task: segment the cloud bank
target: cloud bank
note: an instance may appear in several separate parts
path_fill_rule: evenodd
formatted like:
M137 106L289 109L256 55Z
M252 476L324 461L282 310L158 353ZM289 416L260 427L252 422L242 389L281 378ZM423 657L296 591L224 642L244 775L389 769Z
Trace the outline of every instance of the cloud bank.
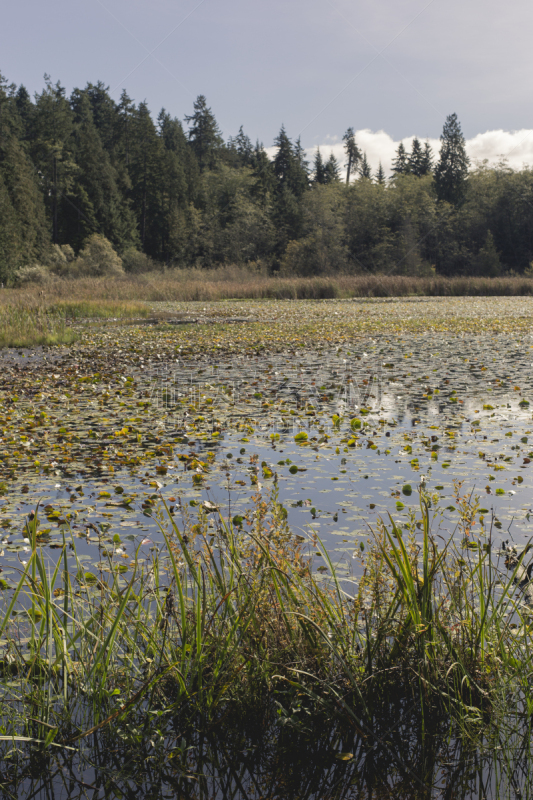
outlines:
M519 170L525 166L533 166L533 129L523 129L518 131L494 130L479 134L472 138L466 140L466 148L473 166L486 160L491 166L505 159L509 167ZM391 174L392 163L400 142L395 140L383 130L375 132L368 129L363 129L356 132L356 140L361 151L366 152L373 174L377 171L380 161L387 175ZM344 163L345 157L342 141L337 137L327 137L329 141L318 146L325 161L333 153L342 169L342 174L345 175ZM440 140L429 138L429 142L436 158L440 149ZM316 151L316 147L306 149L306 155L312 165ZM409 153L414 135L401 140ZM275 155L276 147L266 149L272 159ZM423 143L427 140L419 136Z

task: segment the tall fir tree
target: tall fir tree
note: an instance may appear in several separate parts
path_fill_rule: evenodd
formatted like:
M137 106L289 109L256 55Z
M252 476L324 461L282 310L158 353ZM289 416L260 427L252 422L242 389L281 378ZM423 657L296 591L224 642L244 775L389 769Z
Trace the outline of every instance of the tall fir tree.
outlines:
M70 191L77 168L72 152L73 143L74 115L66 96L64 89L58 81L54 86L49 76L45 75L45 89L36 96L35 113L35 135L32 139L30 151L35 165L42 175L45 186L45 197L52 224L52 241L59 244L61 237L59 211L61 200L64 194Z
M428 141L426 141L424 147L420 171L422 176L429 174L433 171L434 162L432 149Z
M468 170L470 161L466 153L465 141L456 113L447 116L441 136L441 147L438 162L435 169L434 176L438 201L445 201L455 206L459 206L465 198Z
M381 161L379 163L378 169L375 175L375 179L377 184L382 186L386 185L386 178L384 170Z
M414 137L412 144L411 151L407 159L407 169L408 173L420 177L423 158L423 152L421 144L418 138Z
M313 164L313 183L320 185L326 183L326 178L325 167L322 156L318 147L317 148Z
M352 127L349 127L343 137L344 147L347 159L346 164L347 171L346 176L346 183L349 184L352 173L354 172L361 158L361 152L356 142L354 131Z
M358 167L358 171L361 179L371 179L372 177L371 169L369 163L367 159L366 153L365 151Z
M223 140L216 120L210 108L208 108L205 96L199 95L194 103L194 111L192 115L184 117L189 126L188 136L199 165L201 171L214 168L218 162L220 151L223 145Z
M416 136L413 140L411 152L408 157L408 161L407 172L418 177L423 177L431 172L433 163L432 152L429 142L426 141L424 149Z
M96 84L88 83L84 91L88 98L92 109L94 123L103 146L109 155L113 155L119 132L119 114L117 106L115 102L109 93L109 87L107 87L100 80Z
M127 168L129 166L131 149L132 131L134 123L136 111L135 105L124 89L120 97L120 101L117 108L118 118L117 147L118 152L117 154Z
M325 184L337 183L340 179L340 169L337 160L332 151L330 156L324 167L325 175Z
M89 93L85 91L74 90L70 100L75 120L73 135L73 156L78 166L70 191L63 196L62 219L62 242L71 244L77 251L88 236L94 233L99 233L105 236L120 253L139 241L134 216L128 201L120 191L117 173L104 147L96 126Z
M301 197L309 187L309 163L305 157L305 153L300 137L296 141L294 148L294 166L292 182L292 189L297 197Z
M251 192L253 196L259 200L263 206L267 204L275 190L277 181L272 162L269 158L264 148L263 144L257 141L252 155L251 162L253 181Z
M232 160L234 166L250 166L254 149L250 139L244 132L242 124L236 137L230 137L227 148L234 156Z
M128 172L131 180L131 198L143 250L155 258L160 257L163 238L161 227L163 220L161 212L161 193L164 164L162 143L158 135L147 105L143 102L139 104L132 121Z
M403 142L400 142L396 154L395 158L392 163L392 171L397 174L406 174L409 170L409 166L408 157Z
M160 229L161 233L161 258L167 263L174 260L178 260L182 257L187 233L189 194L187 177L188 169L188 163L194 156L188 144L181 122L162 109L158 117L159 134L163 142L164 150L162 155L163 163L160 200L162 212Z
M40 260L44 257L50 244L49 228L45 210L42 182L23 145L17 137L25 138L16 101L16 87L7 85L7 81L0 74L0 280L4 283L12 279L18 267Z
M278 182L278 190L288 189L297 197L301 197L310 184L304 152L299 139L294 147L283 125L274 143L278 150L273 161L273 170Z

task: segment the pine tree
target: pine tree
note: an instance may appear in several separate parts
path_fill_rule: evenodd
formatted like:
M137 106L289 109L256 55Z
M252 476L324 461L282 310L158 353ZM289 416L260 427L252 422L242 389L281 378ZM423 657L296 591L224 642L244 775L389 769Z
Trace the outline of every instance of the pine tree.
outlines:
M23 145L16 136L24 136L16 101L16 87L12 85L8 86L6 81L0 74L0 281L5 282L10 280L18 267L36 262L44 256L50 244L49 232L44 203L41 180Z
M251 162L253 181L251 192L252 196L256 197L263 205L267 204L276 187L276 178L273 167L273 163L269 158L263 146L263 144L257 141L252 155Z
M120 191L116 172L109 155L104 148L94 121L92 106L88 93L84 91L74 90L71 97L71 104L75 117L73 140L73 156L78 166L71 189L63 196L61 209L62 231L61 239L79 249L87 236L96 233L104 235L120 253L138 241L134 216L127 200Z
M278 148L273 161L273 169L279 185L280 189L290 186L293 167L293 154L292 143L285 130L283 124L279 133L274 141L274 145Z
M297 197L301 197L309 185L308 167L300 140L293 146L283 125L273 144L278 148L273 161L273 170L278 182L278 192L286 188Z
M343 137L344 147L347 158L346 166L347 170L346 183L349 184L352 171L356 168L361 157L361 152L356 142L353 128L349 127Z
M186 122L189 123L189 140L197 158L200 170L211 169L216 165L223 142L217 122L210 108L208 108L205 96L199 95L194 103L194 114L185 117Z
M366 152L365 152L361 161L358 167L358 171L361 179L371 179L372 175L370 166L367 159Z
M319 148L317 147L313 165L313 182L320 185L326 183L326 177L325 168L321 154Z
M297 197L301 197L309 187L309 163L305 157L305 152L299 136L294 147L294 166L292 178L292 190Z
M121 94L120 101L117 109L118 115L118 126L117 142L119 154L126 167L129 167L131 143L131 133L134 121L136 110L135 105L124 89Z
M20 85L15 98L16 107L22 124L23 132L21 138L26 141L30 140L33 134L34 118L35 109L33 105L29 94L26 88L22 85Z
M332 151L328 160L325 165L324 172L325 170L325 184L337 183L340 179L340 169L337 160Z
M192 154L188 146L187 139L180 121L172 118L163 108L158 117L159 134L164 145L162 178L160 187L162 215L160 222L161 236L161 257L167 262L180 258L183 245L183 237L187 229L188 207L187 162Z
M132 122L130 145L130 161L128 171L132 182L131 195L132 203L137 222L142 248L148 254L154 257L160 257L163 239L162 225L163 221L161 210L164 163L162 143L158 135L147 105L143 102L139 104Z
M409 166L406 151L402 141L400 143L397 150L396 156L392 163L392 171L397 174L407 174Z
M90 102L93 115L94 124L104 147L109 154L113 153L117 141L120 117L116 103L109 94L109 87L107 87L100 80L96 84L88 83L84 91Z
M460 205L465 196L468 172L469 159L466 153L465 141L456 113L448 116L444 125L441 137L441 149L434 175L438 201L445 201L456 206Z
M45 197L52 223L52 243L60 243L60 229L59 208L63 194L69 192L77 168L72 155L74 120L74 115L65 95L65 90L58 81L54 86L49 76L45 75L45 89L36 96L34 134L31 144L31 153L34 164L43 177L45 188Z
M409 155L407 161L407 172L420 178L423 159L423 151L419 139L415 137L412 143L411 153Z
M234 141L236 150L240 160L241 165L246 166L250 165L251 163L253 152L253 146L249 137L244 133L242 124Z
M380 160L378 169L375 176L376 182L377 184L381 185L385 185L386 183L386 178L385 173L383 169L381 161Z
M426 175L431 173L433 169L433 154L432 149L428 141L426 141L425 144L421 163L420 172L421 176Z

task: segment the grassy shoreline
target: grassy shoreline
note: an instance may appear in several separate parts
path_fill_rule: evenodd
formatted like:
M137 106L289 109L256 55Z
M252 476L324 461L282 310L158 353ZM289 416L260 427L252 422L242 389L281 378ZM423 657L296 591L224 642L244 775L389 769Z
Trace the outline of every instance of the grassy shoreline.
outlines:
M494 278L476 277L415 277L388 275L331 275L308 277L273 276L236 267L209 269L170 270L117 277L65 279L55 278L44 284L0 291L0 306L27 303L34 305L73 301L91 303L105 301L115 303L178 301L212 301L238 299L333 299L398 297L533 296L533 278L521 276L506 276Z

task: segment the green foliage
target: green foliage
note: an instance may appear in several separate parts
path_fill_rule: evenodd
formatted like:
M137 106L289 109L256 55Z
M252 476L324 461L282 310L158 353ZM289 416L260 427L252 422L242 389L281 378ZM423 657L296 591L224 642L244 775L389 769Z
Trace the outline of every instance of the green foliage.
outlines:
M358 163L361 158L361 152L356 142L353 128L349 127L343 137L344 146L346 154L347 160L346 164L347 170L346 183L349 184L352 171L357 168Z
M456 206L462 202L465 196L469 159L466 154L465 141L456 113L447 116L441 137L441 147L439 160L435 169L435 182L438 199Z
M136 105L124 90L116 103L103 83L90 84L67 95L61 84L45 76L45 88L32 100L24 86L10 85L0 76L0 283L26 282L31 273L20 270L40 263L57 275L76 275L75 256L93 234L106 238L131 273L150 271L157 264L185 268L262 263L267 270L304 275L337 272L366 272L429 277L434 274L494 276L525 272L533 260L533 169L512 170L504 163L490 169L485 163L470 171L456 114L447 118L436 168L430 146L415 137L409 154L401 142L393 166L393 178L388 180L380 164L374 178L366 155L361 153L352 127L343 135L347 172L347 185L341 185L339 166L332 153L326 161L318 150L310 171L301 141L292 141L283 126L275 140L275 154L271 160L261 143L253 144L242 128L224 144L215 118L203 94L196 99L192 115L186 116L187 130L163 108L154 120L145 102Z
M94 234L89 237L80 253L76 263L76 268L79 273L83 275L94 276L104 276L121 275L123 272L122 259L117 255L109 241L99 234Z
M194 103L194 111L192 115L184 117L189 124L189 139L201 170L215 167L223 142L217 122L210 108L208 108L205 96L199 95Z

